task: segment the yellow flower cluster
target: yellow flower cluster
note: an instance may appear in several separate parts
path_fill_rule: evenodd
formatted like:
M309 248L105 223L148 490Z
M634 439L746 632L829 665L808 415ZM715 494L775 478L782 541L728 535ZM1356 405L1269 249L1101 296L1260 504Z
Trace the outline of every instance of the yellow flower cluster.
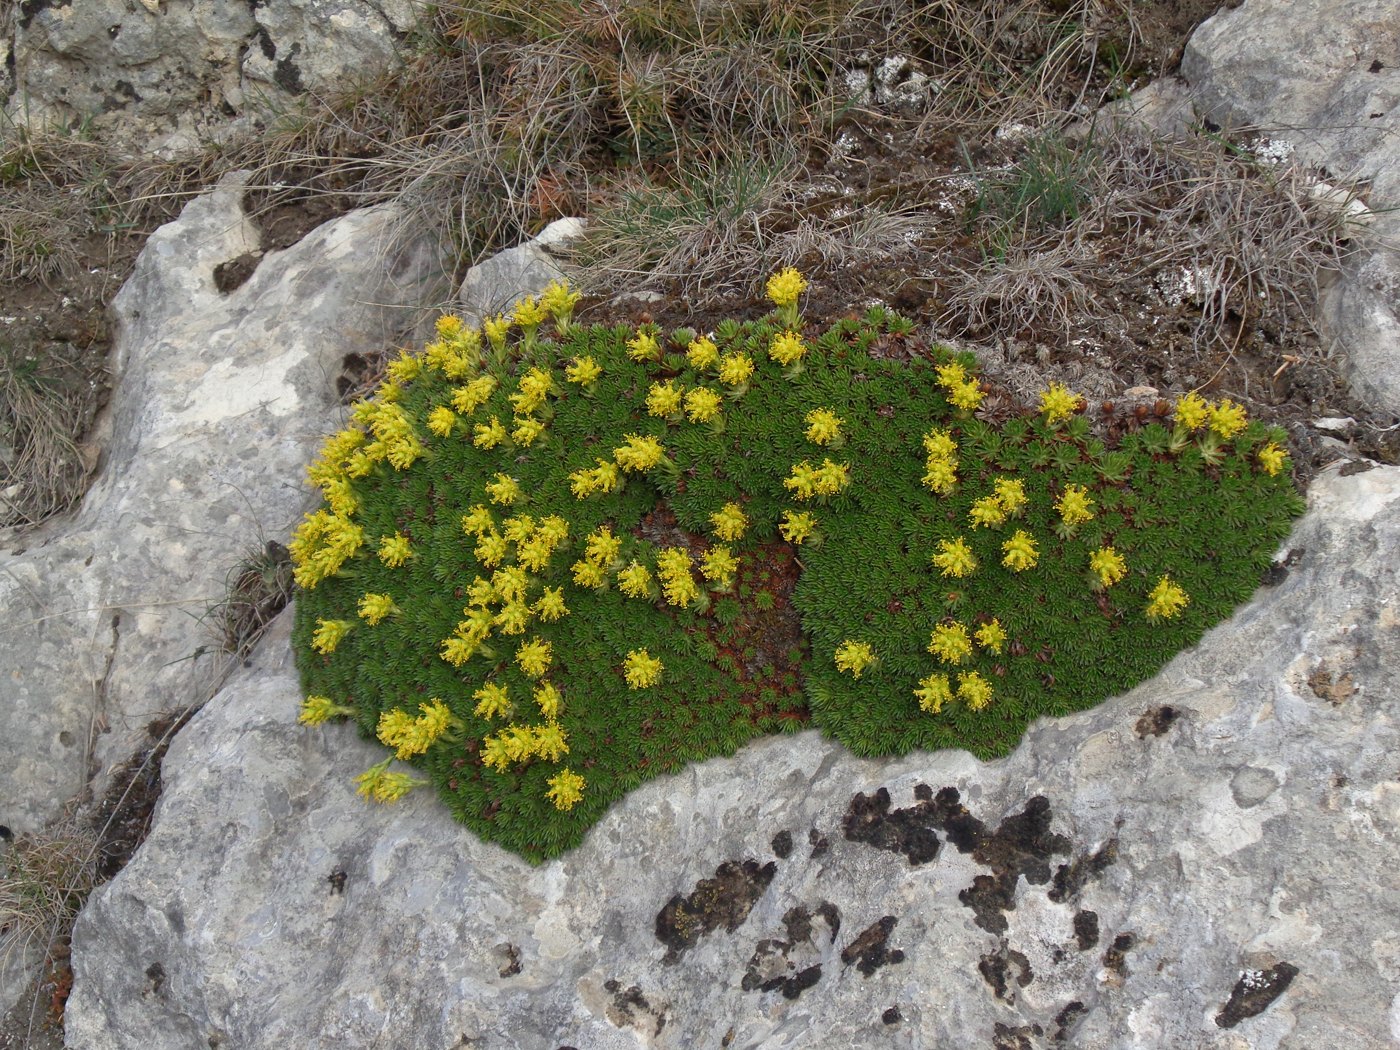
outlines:
M1260 449L1257 455L1260 465L1269 476L1275 476L1285 469L1288 461L1288 453L1274 442L1270 442Z
M602 525L587 537L584 558L574 563L572 567L574 584L582 587L600 590L606 587L609 573L613 571L620 554L622 543L621 539L613 535L609 526Z
M926 650L938 658L941 662L958 666L971 658L973 654L972 642L966 627L960 623L955 621L951 623L940 623L934 627Z
M692 560L688 552L681 548L674 547L661 550L657 556L657 573L660 580L663 595L667 603L679 607L685 607L702 598L702 592L691 572Z
M1001 526L1010 517L1019 517L1028 502L1021 479L998 477L994 482L992 494L974 501L969 513L970 524L974 528L981 527L992 528Z
M614 460L624 471L645 472L666 461L665 451L658 439L653 436L642 436L628 433L624 438L624 444L614 449Z
M995 655L1000 655L1007 640L1006 632L996 617L981 625L973 635L982 648Z
M807 424L805 435L808 441L821 445L830 445L834 442L839 442L841 438L840 428L845 421L826 408L820 408L808 411L804 420Z
M497 415L492 414L488 422L476 424L473 428L473 443L476 447L486 450L493 449L507 439L507 432Z
M488 682L473 693L473 699L478 701L473 712L476 716L486 720L509 716L514 709L510 699L507 685Z
M355 713L355 709L349 706L336 704L328 697L321 695L308 695L303 702L298 719L299 723L310 726L320 725L335 717L352 717Z
M719 360L718 375L720 381L726 385L737 389L745 386L752 375L754 370L753 359L741 351L723 355Z
M766 286L767 297L779 308L794 306L799 297L808 287L808 283L794 267L787 267L768 278Z
M461 386L454 388L452 396L452 404L456 411L466 415L471 415L492 396L497 386L497 380L492 375L482 375Z
M382 537L377 550L379 559L388 567L395 568L402 566L413 554L409 540L397 531L391 536Z
M732 502L726 504L719 510L710 515L710 521L718 538L729 542L737 541L742 538L749 524L749 520L738 503Z
M707 336L701 336L689 343L687 351L687 359L690 365L698 371L706 371L715 365L719 358L719 352L715 343Z
M948 495L957 483L956 471L958 466L957 445L948 432L940 429L934 429L923 436L923 446L927 454L926 465L926 472L922 480L923 485L938 495Z
M791 331L786 331L775 336L770 344L768 351L770 358L785 367L790 368L799 363L807 352L807 348L799 334Z
M537 758L556 763L569 751L566 732L557 721L549 721L542 725L524 725L512 724L484 739L481 754L482 762L487 768L503 773L515 765L527 763Z
M684 400L686 416L692 423L707 423L716 419L720 414L722 399L718 391L705 387L696 387L686 393Z
M1149 600L1145 613L1148 619L1155 622L1175 617L1189 602L1189 595L1167 575L1162 575L1148 596Z
M357 793L363 797L379 803L389 803L396 802L414 788L430 782L415 778L407 774L388 772L388 766L394 759L390 756L353 780L358 785Z
M557 332L562 336L566 334L571 322L573 310L582 297L581 293L571 291L567 281L551 281L540 295L540 303L549 314L554 318Z
M362 528L345 517L321 509L308 515L296 529L288 546L294 568L294 581L305 589L313 589L318 582L337 573L343 564L363 546L365 537Z
M545 405L549 394L553 392L552 377L548 371L537 367L531 367L519 380L516 392L511 394L510 399L516 416L527 416L536 412Z
M633 560L627 567L619 571L617 575L619 590L628 597L649 599L653 597L653 577L648 567L637 560Z
M922 710L932 714L941 713L944 704L952 702L955 694L946 673L933 673L922 679L914 694ZM956 695L965 702L970 709L977 711L989 706L993 693L992 685L975 670L958 673L958 686Z
M504 506L511 506L522 498L523 493L517 480L510 476L500 473L496 473L492 481L487 483L484 488L486 494L492 503Z
M947 540L939 540L937 552L931 558L944 577L962 578L972 573L977 568L977 560L961 536L951 541Z
M1247 413L1243 407L1227 398L1217 402L1208 402L1193 391L1179 398L1173 411L1177 426L1183 432L1193 432L1207 425L1211 431L1221 439L1232 438L1247 426Z
M961 410L971 412L980 406L983 396L979 382L974 378L969 376L965 368L956 361L937 367L938 384L943 387L950 404Z
M541 678L548 670L552 662L552 644L536 637L518 647L515 660L524 674L531 679Z
M427 422L428 429L437 436L445 438L450 435L457 421L457 416L451 409L444 406L437 406L429 414Z
M1090 557L1089 567L1102 587L1112 586L1123 579L1127 572L1125 560L1111 545L1097 549Z
M380 391L378 400L358 402L351 414L352 422L367 428L375 440L354 451L346 461L344 471L347 476L358 477L366 475L375 462L385 461L398 470L407 469L424 452L405 410L384 395L388 392L397 397L397 390L386 384Z
M548 790L545 795L560 811L568 811L581 800L586 782L584 777L574 773L566 767L554 776L547 780Z
M652 383L645 402L650 415L662 418L669 418L680 412L685 390L676 386L672 380L661 383Z
M725 591L732 586L734 576L738 569L738 561L727 546L717 546L709 549L703 557L700 568L701 575L718 586Z
M866 668L876 662L877 658L872 648L868 643L847 638L836 649L834 655L835 664L840 671L851 674L854 678L859 679Z
M1035 539L1024 530L1018 530L1001 546L1004 553L1002 564L1013 571L1018 572L1033 568L1038 562L1038 551Z
M570 382L586 387L593 385L601 375L603 370L591 356L585 355L575 359L574 363L567 368L565 373L566 379Z
M1053 383L1040 394L1040 409L1045 415L1046 421L1052 425L1070 419L1082 406L1082 399L1061 383Z
M628 651L624 661L624 674L628 687L635 690L652 687L660 682L665 667L661 660L650 656L649 652L644 649Z
M654 361L660 358L660 347L652 334L640 329L633 338L627 342L628 355L633 361L640 362Z
M596 468L582 468L570 474L571 491L576 499L583 500L596 493L612 493L618 491L623 483L622 473L615 462L596 458Z
M788 510L784 514L779 523L779 532L786 541L795 545L800 545L813 534L816 526L816 519L811 513Z
M387 594L367 593L361 597L357 609L359 616L372 626L376 625L390 615L399 611L391 596Z
M396 749L395 757L401 761L426 752L456 721L445 704L439 698L435 697L420 706L420 715L416 718L401 709L396 708L382 713L377 726L377 738L385 745Z
M793 492L796 498L804 501L816 498L825 499L839 493L850 484L849 465L836 463L827 457L819 467L814 467L806 460L793 466L790 476L783 481L784 487Z
M1094 514L1092 509L1095 503L1084 486L1069 484L1054 505L1060 513L1063 525L1070 530L1081 524L1093 519Z

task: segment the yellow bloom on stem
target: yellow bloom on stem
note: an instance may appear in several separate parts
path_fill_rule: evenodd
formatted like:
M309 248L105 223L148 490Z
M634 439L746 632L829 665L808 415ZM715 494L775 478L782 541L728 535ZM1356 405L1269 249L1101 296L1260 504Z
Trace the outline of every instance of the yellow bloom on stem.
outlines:
M429 413L427 424L429 431L440 437L447 437L452 431L457 419L456 415L451 409L444 406L438 406Z
M523 329L529 331L537 328L546 318L547 314L537 298L527 296L516 303L512 312L512 321Z
M949 390L948 397L949 402L956 408L970 412L975 410L980 404L984 396L979 383L974 380L956 385Z
M687 359L690 365L698 371L704 371L710 368L718 361L719 355L718 349L714 342L707 336L701 336L689 343L687 351Z
M973 654L972 643L965 625L955 622L935 625L926 650L944 663L958 665L971 658Z
M1048 423L1055 424L1069 419L1078 411L1083 400L1061 383L1053 383L1040 394L1040 409L1044 414Z
M571 291L568 281L551 280L542 293L539 300L543 307L555 320L556 331L562 336L567 333L570 326L573 310L582 297L581 293Z
M694 423L704 423L712 421L720 414L722 399L718 392L706 387L697 387L686 393L684 401L687 418Z
M665 667L661 660L651 657L648 651L644 649L628 651L624 663L624 672L626 681L630 689L650 688L660 682Z
M484 488L491 502L499 505L510 506L522 498L523 492L517 480L510 476L497 472L491 482L487 483Z
M800 545L814 532L816 525L815 517L811 513L787 510L778 524L780 533L786 541L795 545Z
M492 583L478 575L468 587L468 600L470 605L487 606L496 601L498 597Z
M1038 560L1038 551L1035 539L1025 530L1017 530L1012 537L1003 543L1002 548L1005 555L1001 563L1012 571L1019 572L1035 567Z
M752 376L754 369L753 359L743 352L735 352L723 356L719 361L718 376L721 382L728 386L737 388L745 385Z
M639 561L633 560L628 566L620 571L617 576L620 591L626 596L634 598L651 598L653 591L653 576L649 569Z
M382 762L377 764L353 780L358 785L357 793L367 799L381 803L392 803L397 801L414 788L428 783L428 781L411 777L407 774L389 772L388 767L393 758L387 758Z
M484 332L493 349L498 355L504 351L506 338L510 325L510 321L500 314L484 320L482 326Z
M685 607L703 596L701 590L691 574L692 561L688 553L680 548L667 548L657 554L658 574L660 578L663 595L667 603L679 607Z
M411 746L406 748L401 746L401 742L409 732L415 720L411 715L401 709L396 708L381 714L376 727L376 735L380 742L387 746L399 749L396 758L405 759L417 753Z
M584 468L570 474L571 490L577 499L584 499L596 492L610 493L622 488L622 474L616 463L598 458L596 468Z
M1195 392L1191 392L1177 399L1174 411L1174 415L1177 426L1187 431L1195 431L1205 424L1211 412L1208 403Z
M372 626L376 625L388 616L399 611L391 596L387 594L367 593L360 598L357 609L359 616Z
M749 520L738 503L731 502L726 504L719 510L710 515L710 521L714 528L715 533L719 538L728 542L736 541L742 538L749 524Z
M298 719L299 723L310 726L320 725L337 716L348 717L355 715L355 710L349 706L335 704L330 698L322 695L308 695L303 702Z
M660 464L666 458L664 448L656 437L627 434L623 436L625 444L614 449L614 459L621 468L628 471L645 472Z
M462 516L461 523L463 530L466 534L479 537L495 527L495 522L491 512L485 505L477 504L470 509L468 513Z
M540 620L547 623L556 622L570 612L564 602L562 588L551 588L545 587L533 607L534 614L538 616Z
M800 296L808 287L808 283L798 270L789 266L769 277L766 286L767 297L779 308L790 307L796 304Z
M683 389L677 388L672 380L668 380L664 383L652 383L646 399L648 413L653 416L663 418L674 416L680 411L684 394Z
M638 331L634 337L627 342L628 355L633 361L643 362L657 360L660 356L660 349L654 337L646 331Z
M935 369L938 379L938 384L949 390L969 380L964 366L956 362L950 362L940 366Z
M487 683L473 693L473 699L478 700L473 713L478 717L488 720L509 715L512 709L507 686L495 683Z
M508 553L509 541L503 536L493 530L479 537L474 549L474 556L485 566L489 568L499 565L505 558Z
M520 601L509 601L501 607L493 620L493 625L499 627L501 634L509 636L523 634L533 616L528 605Z
M808 350L799 334L791 331L786 331L773 338L768 350L769 355L772 359L785 367L790 367L799 363Z
M538 367L532 367L519 380L516 392L510 395L515 414L523 416L532 414L546 403L548 395L553 389L552 378L549 372Z
M1096 502L1088 495L1087 487L1070 484L1066 486L1062 495L1055 503L1055 507L1060 513L1063 524L1070 529L1095 517L1092 509Z
M486 450L494 448L507 438L507 431L497 416L492 415L488 424L476 424L473 429L473 443L476 447Z
M386 373L389 380L397 384L404 384L412 381L421 372L422 360L406 350L401 350L399 356L387 366Z
M923 436L922 444L930 459L954 459L957 451L957 444L947 431L940 429L934 429Z
M423 450L416 437L409 435L404 435L387 440L385 458L396 470L407 470L417 458L422 454Z
M1125 577L1127 569L1125 561L1111 545L1099 549L1090 555L1089 568L1096 576L1100 585L1104 587L1112 586Z
M952 491L957 482L956 471L956 459L935 458L930 455L925 474L922 479L922 484L936 494L945 495Z
M613 535L609 526L603 525L587 537L585 558L605 568L610 567L620 554L622 543L621 539Z
M458 336L464 328L462 319L457 315L447 314L438 318L435 324L435 329L439 337L445 340L452 339Z
M378 555L382 563L389 567L394 568L402 566L413 554L408 538L397 532L393 536L382 537L378 547Z
M530 447L545 430L546 426L544 422L534 417L515 417L515 428L511 433L511 438L519 447Z
M459 412L469 415L490 398L497 385L495 378L489 375L482 375L463 386L454 388L452 399L453 407Z
M579 385L586 386L592 385L602 375L602 369L591 356L585 355L576 358L574 363L567 368L565 374L568 381Z
M536 637L518 647L516 661L525 675L531 678L541 678L550 666L552 658L552 646L550 642L544 641Z
M993 686L976 671L959 672L958 681L958 695L967 705L971 710L978 711L987 707L993 696Z
M1209 428L1222 439L1230 439L1246 427L1247 414L1244 408L1228 399L1224 399L1209 407Z
M531 748L532 754L547 761L556 762L569 752L566 733L557 721L551 719L544 726L533 726Z
M558 689L552 683L544 682L539 685L534 692L533 699L546 719L553 721L557 719L562 703L562 697Z
M1006 510L998 496L992 495L976 500L973 504L969 512L970 523L973 528L984 527L989 528L998 527L1005 523L1006 517Z
M607 574L604 567L594 562L585 560L579 560L572 565L572 578L574 583L579 586L591 589L600 590L606 587L607 581Z
M1007 640L1007 634L997 618L993 619L979 627L974 635L979 645L995 655L1000 655Z
M804 419L808 426L805 435L808 441L821 445L827 445L841 438L840 429L844 421L828 409L820 408L808 412Z
M973 572L977 566L977 561L971 550L961 536L953 540L939 540L938 549L931 559L945 577L963 578Z
M994 495L1001 506L1008 516L1018 516L1024 509L1028 502L1021 479L999 478L994 481Z
M1174 618L1189 602L1189 595L1167 575L1163 575L1149 594L1149 602L1145 612L1148 619L1154 621Z
M838 670L850 674L858 680L866 668L876 662L877 658L872 648L868 643L846 638L836 649L834 653L835 664Z
M545 795L560 811L568 811L582 799L586 779L566 768L547 780L549 788Z
M700 571L706 579L719 584L723 588L730 588L739 563L728 547L716 546L707 551L702 560Z
M849 485L850 479L848 465L836 463L828 458L825 458L821 467L817 468L815 475L815 490L818 496L825 497L836 495Z
M942 673L933 673L920 680L919 687L914 693L922 710L932 714L940 713L944 704L952 701L953 693L947 675Z
M1259 462L1264 471L1271 476L1275 476L1285 469L1288 461L1288 453L1274 442L1270 442L1257 453Z

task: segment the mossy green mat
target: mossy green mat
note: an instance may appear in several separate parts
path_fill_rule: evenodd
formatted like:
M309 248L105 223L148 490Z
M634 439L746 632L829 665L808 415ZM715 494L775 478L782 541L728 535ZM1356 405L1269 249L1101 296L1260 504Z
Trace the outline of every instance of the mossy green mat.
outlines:
M1281 434L1245 420L1239 406L1187 396L1167 424L1132 425L1113 450L1092 435L1079 398L1057 386L1022 414L986 411L973 357L919 343L908 322L879 308L818 333L800 327L790 271L773 285L778 312L757 323L726 323L711 335L569 325L572 296L561 287L474 332L447 318L425 353L401 357L375 400L361 405L310 472L328 500L292 541L301 592L293 641L308 698L303 722L347 715L427 778L392 771L389 758L359 780L366 796L389 802L417 783L434 784L455 815L479 834L536 861L572 847L617 798L651 777L736 748L756 735L816 726L865 756L956 746L985 758L1011 750L1032 718L1084 709L1145 679L1251 594L1302 503L1288 476Z

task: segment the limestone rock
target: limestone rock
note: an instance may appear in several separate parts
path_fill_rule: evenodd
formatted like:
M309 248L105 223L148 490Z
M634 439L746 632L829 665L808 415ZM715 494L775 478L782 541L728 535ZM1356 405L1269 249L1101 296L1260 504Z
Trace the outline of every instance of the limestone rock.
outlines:
M542 292L550 282L563 279L565 274L554 254L570 241L582 235L585 220L577 218L564 218L552 222L536 237L513 248L499 252L468 270L458 291L462 318L472 325L479 325L482 320L509 309L522 298Z
M0 554L0 603L7 611L0 652L0 822L20 832L38 827L87 784L90 743L99 769L126 757L154 714L197 702L207 693L216 662L204 613L225 594L227 573L267 538L284 538L312 497L303 469L340 415L333 382L344 354L383 349L413 320L412 311L442 294L437 259L427 241L394 241L396 210L384 207L353 213L315 230L293 248L267 254L247 282L226 294L216 288L216 267L258 249L256 231L241 212L241 180L234 179L188 205L178 220L154 232L113 306L119 325L113 370L117 375L105 464L74 519L52 522L43 532Z
M350 779L382 754L345 725L302 729L286 623L177 738L164 764L165 790L151 835L129 867L91 900L77 926L67 1039L73 1050L324 1047L615 1048L933 1046L1049 1047L1380 1050L1400 1036L1400 892L1392 875L1400 848L1396 670L1400 651L1400 469L1322 477L1266 588L1151 681L1086 713L1036 723L1013 755L984 765L957 751L862 761L814 733L768 740L646 785L613 808L576 851L538 868L472 837L433 796L417 793L390 809L357 800Z
M8 117L22 123L85 124L90 132L136 154L151 151L178 153L220 135L228 120L286 106L306 91L327 92L396 62L397 45L415 20L410 0L278 0L277 4L208 0L134 4L121 0L27 0L14 19L13 76L4 95Z
M1239 7L1217 14L1198 29L1187 44L1180 67L1200 113L1225 126L1261 125L1290 140L1302 161L1322 167L1340 177L1367 180L1373 217L1368 247L1353 256L1322 307L1323 335L1348 358L1354 392L1383 410L1400 414L1400 250L1400 212L1390 211L1400 205L1400 39L1393 0L1248 0Z

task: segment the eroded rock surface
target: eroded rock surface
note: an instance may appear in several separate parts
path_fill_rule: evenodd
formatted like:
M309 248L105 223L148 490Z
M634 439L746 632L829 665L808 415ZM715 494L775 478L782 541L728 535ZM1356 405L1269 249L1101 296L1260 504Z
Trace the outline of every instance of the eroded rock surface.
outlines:
M350 779L382 755L346 725L301 729L286 620L171 746L155 829L133 862L89 903L75 934L76 988L67 1008L69 1046L83 1050L212 1046L561 1048L842 1047L1315 1048L1381 1049L1400 1036L1400 892L1392 875L1400 848L1400 768L1396 765L1400 469L1320 478L1271 584L1151 681L1082 715L1037 723L1014 754L985 765L958 751L862 761L814 733L768 740L644 786L610 811L576 851L538 868L472 836L429 794L377 809L357 799Z

